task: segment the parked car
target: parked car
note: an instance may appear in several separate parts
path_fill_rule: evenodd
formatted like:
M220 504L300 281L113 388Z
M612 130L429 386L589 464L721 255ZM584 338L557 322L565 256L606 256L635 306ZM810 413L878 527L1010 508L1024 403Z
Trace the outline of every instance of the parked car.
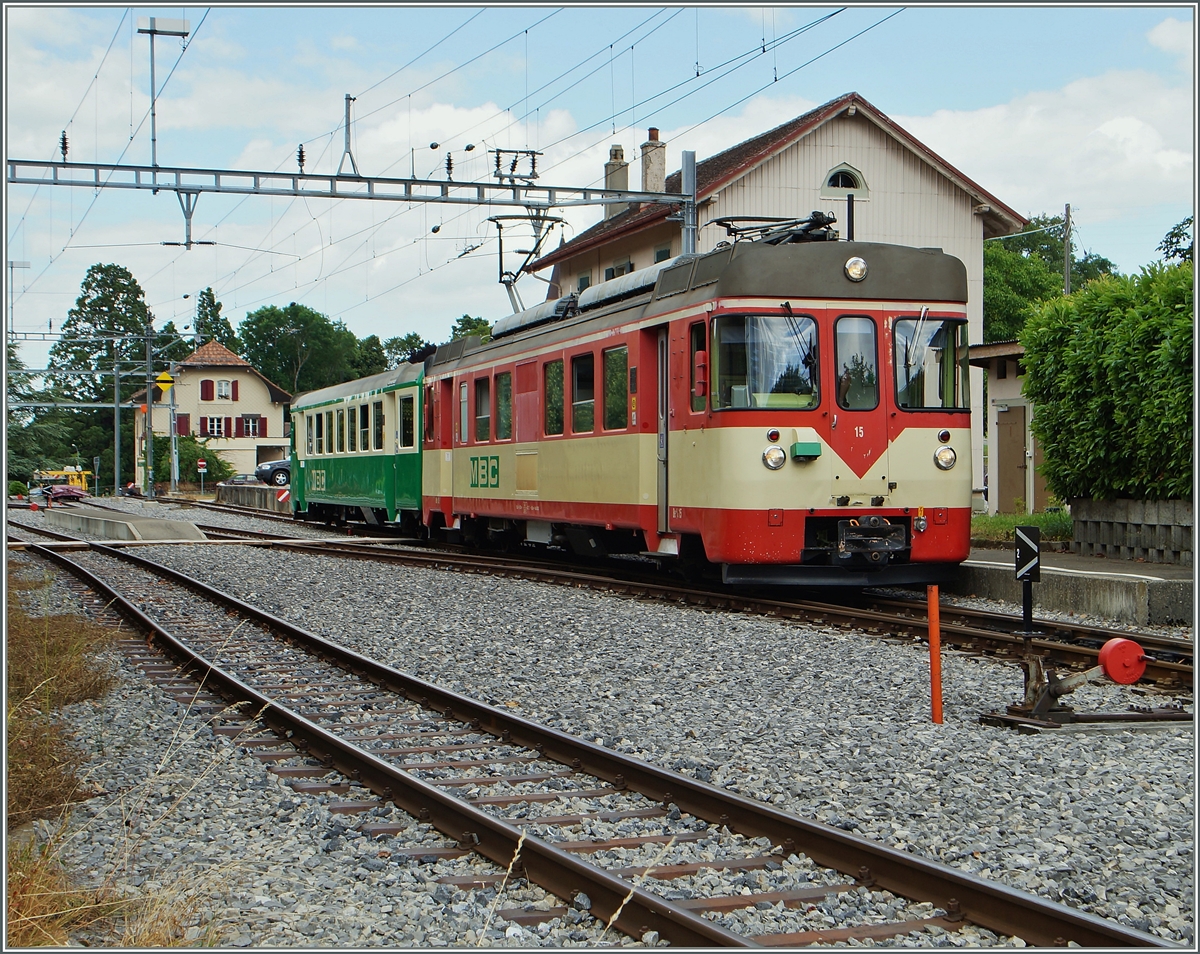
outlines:
M237 474L219 483L225 485L258 484L263 482L254 474Z
M285 459L265 462L258 465L255 471L255 476L263 482L281 487L290 484L290 459Z

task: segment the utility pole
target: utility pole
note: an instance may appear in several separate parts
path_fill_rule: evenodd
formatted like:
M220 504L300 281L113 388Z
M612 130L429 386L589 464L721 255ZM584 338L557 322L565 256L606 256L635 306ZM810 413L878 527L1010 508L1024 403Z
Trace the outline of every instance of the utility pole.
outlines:
M1071 291L1070 277L1071 255L1071 208L1069 203L1065 205L1064 254L1064 295L1069 295Z
M681 215L681 250L683 254L695 254L697 247L697 184L696 155L695 151L681 151L681 168L682 190L684 198Z
M153 405L153 393L154 381L152 367L152 360L154 332L152 324L148 323L146 333L146 400L145 425L146 471L146 496L151 498L155 497L154 484Z
M27 261L15 261L9 260L7 264L10 272L10 334L15 333L15 326L14 307L15 303L13 295L15 285L13 273L14 269L20 268L27 269L31 267L31 263Z
M120 375L120 363L119 350L115 341L111 343L114 362L114 496L120 496L120 396L121 392Z
M177 418L176 389L173 385L170 389L170 431L171 453L171 492L173 496L178 494L179 463L177 439ZM172 377L174 377L174 366L172 366Z
M151 132L152 166L157 169L156 146L156 92L154 39L156 35L178 36L185 39L189 34L190 28L188 21L182 20L151 17L152 18L139 18L138 34L149 34L150 40Z

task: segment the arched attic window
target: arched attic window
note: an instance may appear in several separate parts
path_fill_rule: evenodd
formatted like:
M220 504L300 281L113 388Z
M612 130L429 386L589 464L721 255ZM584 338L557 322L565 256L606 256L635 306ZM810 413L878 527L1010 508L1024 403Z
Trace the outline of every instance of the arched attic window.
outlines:
M820 197L824 199L844 199L849 194L854 194L856 201L869 199L869 191L864 177L860 171L846 163L841 163L828 171L825 175L820 193Z

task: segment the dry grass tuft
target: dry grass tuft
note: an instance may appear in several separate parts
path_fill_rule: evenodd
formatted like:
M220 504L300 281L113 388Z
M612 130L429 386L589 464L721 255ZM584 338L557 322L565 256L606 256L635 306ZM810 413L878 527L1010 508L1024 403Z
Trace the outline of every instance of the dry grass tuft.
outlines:
M35 589L9 575L7 648L8 800L6 807L9 829L36 818L57 817L76 796L78 757L68 744L53 713L62 706L102 696L112 685L115 677L95 657L112 642L112 631L74 615L29 616L17 595L23 589L27 600Z
M71 930L85 928L118 912L122 906L120 902L104 899L104 892L90 891L77 888L61 863L52 843L37 845L33 839L10 839L7 855L7 947L66 946Z
M113 642L115 631L71 614L28 615L19 600L49 610L48 581L8 574L7 687L8 694L7 811L9 830L38 819L52 819L51 829L58 832L42 843L27 827L7 845L7 947L66 946L81 931L105 945L137 948L212 945L216 939L211 928L187 940L187 924L196 922L199 905L195 884L179 889L169 886L149 897L125 897L111 878L99 887L81 889L61 860L67 814L83 794L78 776L80 759L54 715L61 706L100 697L115 684L115 675L96 656Z

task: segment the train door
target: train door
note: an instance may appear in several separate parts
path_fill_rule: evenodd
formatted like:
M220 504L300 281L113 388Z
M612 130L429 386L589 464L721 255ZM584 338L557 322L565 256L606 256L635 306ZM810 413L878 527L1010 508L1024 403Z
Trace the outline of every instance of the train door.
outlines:
M665 326L658 330L657 355L657 476L658 532L663 533L669 532L668 487L667 470L668 466L669 378L669 329Z
M834 498L869 496L883 498L888 495L888 459L887 398L880 372L883 363L880 351L883 344L880 321L867 315L841 314L832 309L834 347L833 403L829 444L835 453L831 493Z
M439 393L439 406L437 410L438 442L438 485L437 490L444 510L449 514L450 504L449 499L453 494L453 473L452 469L454 424L454 381L448 377L438 381Z

